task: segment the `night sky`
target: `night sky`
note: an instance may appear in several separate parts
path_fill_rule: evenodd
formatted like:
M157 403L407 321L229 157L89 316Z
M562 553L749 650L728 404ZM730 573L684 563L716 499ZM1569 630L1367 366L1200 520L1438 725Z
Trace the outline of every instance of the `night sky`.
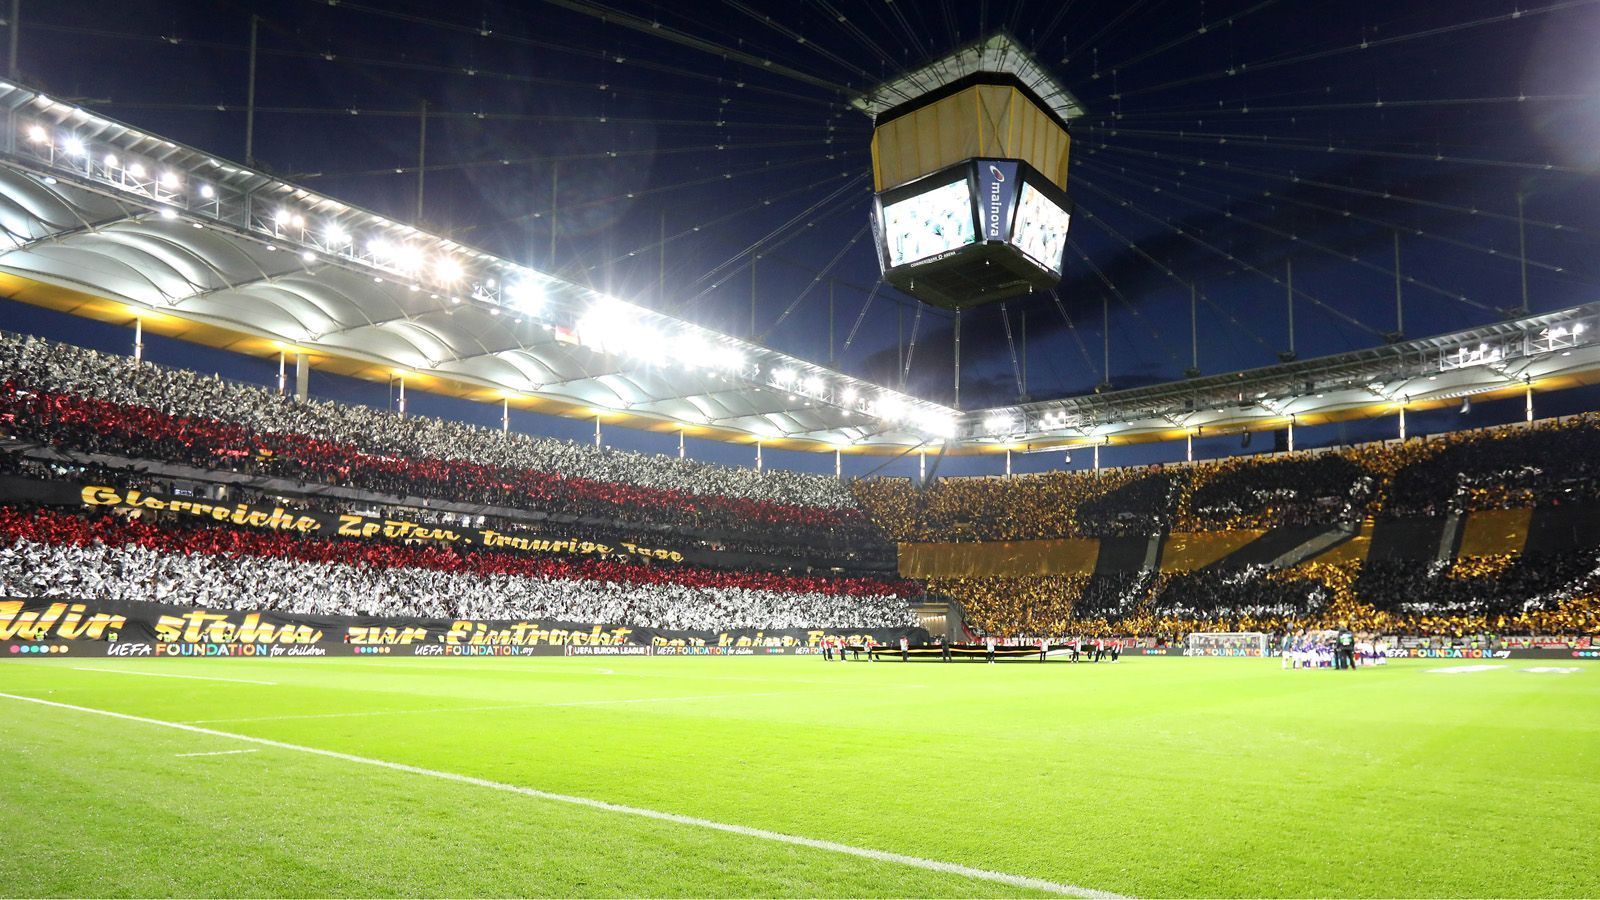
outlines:
M567 0L455 3L318 0L74 3L22 0L20 80L103 114L232 159L243 159L250 20L260 16L255 161L268 172L405 222L416 217L420 106L428 104L423 227L586 284L821 363L833 355L840 370L892 385L919 305L885 286L861 313L880 276L870 234L869 119L848 107L849 94L1005 27L1078 96L1088 114L1074 123L1069 191L1077 205L1062 287L1005 305L1018 337L1026 320L1026 393L1034 399L1175 380L1190 366L1189 286L1199 292L1198 368L1206 374L1271 364L1290 346L1283 278L1291 261L1296 289L1294 348L1302 359L1380 344L1394 331L1397 236L1405 335L1414 338L1497 320L1523 304L1524 239L1528 306L1537 313L1592 300L1600 272L1600 210L1593 174L1600 160L1600 4L1593 0L1402 2L1034 0L1012 3L730 0L694 3ZM963 316L963 407L1015 403L1020 389L997 305ZM907 390L936 401L952 400L950 315L928 307L921 316ZM127 335L7 303L4 326L126 352ZM266 363L155 341L152 357L267 381ZM1415 417L1413 431L1482 425L1519 417L1521 400ZM1308 429L1301 444L1392 436L1392 421ZM382 405L385 388L316 375L314 392ZM499 410L417 396L413 410L497 422ZM1182 445L1107 450L1106 464L1181 458ZM613 428L606 437L617 446L675 452L675 441ZM588 425L527 415L518 427L580 439ZM1540 415L1593 407L1589 391L1543 398ZM748 465L748 448L695 443L693 455ZM768 453L768 463L831 471L831 456ZM1241 451L1238 436L1197 443L1203 457ZM997 472L991 459L948 462L943 473ZM1063 466L1055 452L1017 460L1018 471ZM630 16L630 26L600 19L606 9ZM867 457L846 470L862 473L883 461ZM757 327L750 330L753 259Z

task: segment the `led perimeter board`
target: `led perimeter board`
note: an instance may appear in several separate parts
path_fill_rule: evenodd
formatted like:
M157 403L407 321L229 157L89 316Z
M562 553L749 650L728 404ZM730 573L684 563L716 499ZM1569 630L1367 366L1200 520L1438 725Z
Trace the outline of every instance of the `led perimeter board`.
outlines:
M935 306L953 309L978 306L1057 285L1060 281L1072 206L1068 195L1027 163L1016 159L976 158L950 166L877 194L873 210L874 232L884 279L904 292Z

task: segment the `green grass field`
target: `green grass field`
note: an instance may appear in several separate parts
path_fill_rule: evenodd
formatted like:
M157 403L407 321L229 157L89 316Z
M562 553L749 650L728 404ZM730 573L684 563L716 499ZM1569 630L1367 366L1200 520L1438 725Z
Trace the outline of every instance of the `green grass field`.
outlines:
M1432 673L1467 661L1415 661L1355 672L1281 672L1276 661L1125 658L1120 664L828 664L813 658L156 660L74 659L0 662L0 692L274 741L262 743L0 697L0 748L8 764L0 805L0 892L9 895L1014 895L1043 890L537 795L544 791L1126 895L1599 896L1600 665L1562 676L1521 670L1575 663L1503 661L1491 672Z

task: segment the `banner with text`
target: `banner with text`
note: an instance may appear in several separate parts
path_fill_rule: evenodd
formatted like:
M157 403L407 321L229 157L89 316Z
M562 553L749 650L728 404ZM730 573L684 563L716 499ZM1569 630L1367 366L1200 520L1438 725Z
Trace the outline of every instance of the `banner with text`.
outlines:
M272 611L222 610L152 603L42 598L38 599L0 599L0 658L24 658L43 653L104 656L247 657L356 655L473 656L569 655L569 648L616 648L603 651L585 651L582 655L635 655L633 648L723 648L723 652L747 648L760 652L811 652L826 640L897 645L902 635L915 645L930 640L922 628L680 631L617 625L540 620L453 620L303 615Z
M215 501L102 484L85 484L10 477L0 478L0 500L33 502L47 505L151 511L220 524L315 537L430 542L475 549L486 549L538 555L561 554L613 557L633 557L676 563L685 561L683 552L620 541L599 541L520 530L444 525L431 525L402 517L393 518L295 508Z

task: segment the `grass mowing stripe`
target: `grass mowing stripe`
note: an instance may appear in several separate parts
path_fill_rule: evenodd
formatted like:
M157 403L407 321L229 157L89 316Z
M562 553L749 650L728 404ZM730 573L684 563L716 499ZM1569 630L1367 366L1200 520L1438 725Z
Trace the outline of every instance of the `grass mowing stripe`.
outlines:
M1121 895L1031 877L975 868L959 864L822 840L570 795L561 794L449 772L246 735L236 734L179 723L1 692L1 698L251 743L359 764L372 766L546 800L740 835L780 843L799 846L1012 886L1077 897L1115 899Z
M186 720L182 724L238 723L314 719L356 718L394 715L451 713L610 705L619 704L662 703L705 700L792 695L801 692L789 691L704 695L680 695L661 697L606 699L542 703L457 707L437 707L403 710L382 710L272 716Z
M166 673L144 672L111 668L78 666L72 667L74 671L94 672L153 677L157 677L250 684L270 686L277 686L277 682L217 677L197 676Z

